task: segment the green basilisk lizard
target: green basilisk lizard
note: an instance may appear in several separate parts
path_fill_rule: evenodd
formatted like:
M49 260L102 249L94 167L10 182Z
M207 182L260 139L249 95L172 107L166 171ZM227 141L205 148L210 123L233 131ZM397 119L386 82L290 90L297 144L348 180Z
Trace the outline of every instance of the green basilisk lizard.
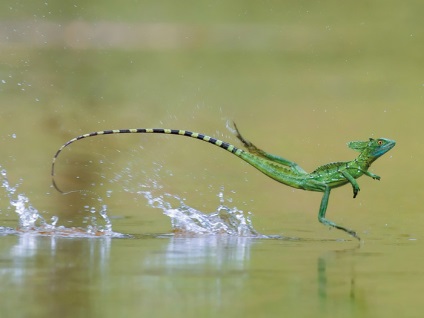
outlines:
M308 173L295 163L276 155L270 154L258 148L242 136L234 123L237 138L243 143L247 151L241 149L231 144L200 133L183 130L155 128L151 129L140 128L97 131L78 136L70 140L59 148L53 158L51 170L52 184L58 191L63 193L55 182L55 163L61 151L72 143L81 139L96 136L112 134L137 133L145 133L168 134L184 136L201 140L212 144L224 149L242 159L269 177L279 182L294 188L324 193L321 202L318 214L318 220L323 224L346 232L355 238L360 239L355 231L341 226L326 218L326 212L331 189L350 183L353 189L353 197L356 197L360 189L356 179L364 175L380 181L380 177L368 171L371 164L378 158L395 146L395 141L384 138L375 139L371 138L367 141L354 141L347 143L348 147L359 152L359 156L352 161L342 162L334 162L320 166L312 172Z

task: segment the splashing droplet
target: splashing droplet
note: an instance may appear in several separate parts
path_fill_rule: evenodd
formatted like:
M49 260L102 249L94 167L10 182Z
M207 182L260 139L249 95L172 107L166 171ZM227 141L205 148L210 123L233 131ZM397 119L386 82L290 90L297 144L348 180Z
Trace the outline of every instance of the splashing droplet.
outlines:
M223 234L232 236L253 237L267 237L259 233L254 229L250 217L250 213L246 214L235 207L231 208L224 205L224 195L222 191L218 194L220 204L215 212L207 214L185 204L184 200L175 195L167 194L156 197L149 191L138 192L144 195L151 207L162 209L163 213L170 218L173 232L182 235L206 235ZM174 208L169 201L176 201L178 206Z

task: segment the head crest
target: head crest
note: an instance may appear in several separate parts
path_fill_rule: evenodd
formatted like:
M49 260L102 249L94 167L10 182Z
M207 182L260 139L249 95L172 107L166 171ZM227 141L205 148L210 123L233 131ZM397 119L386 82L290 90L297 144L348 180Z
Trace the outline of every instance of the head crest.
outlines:
M366 148L369 142L365 141L350 141L352 142L348 142L347 145L348 147L356 151L361 152Z

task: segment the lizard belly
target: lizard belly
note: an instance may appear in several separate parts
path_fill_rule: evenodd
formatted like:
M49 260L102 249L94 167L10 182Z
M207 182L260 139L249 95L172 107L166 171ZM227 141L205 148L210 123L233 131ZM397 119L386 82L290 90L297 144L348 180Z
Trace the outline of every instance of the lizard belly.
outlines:
M343 179L335 180L332 181L326 184L332 188L334 188L342 186L350 182L346 179L344 178Z
M327 186L331 188L335 188L343 186L349 182L341 172L338 171L334 173L325 174L321 174L313 173L310 177L305 180L303 189L307 190L318 191L324 191Z
M338 172L333 175L329 175L323 178L322 182L326 183L329 187L334 188L340 187L349 183L351 182L343 175L343 174L340 170ZM343 171L345 171L355 179L359 178L363 174L360 170L356 169L347 169Z

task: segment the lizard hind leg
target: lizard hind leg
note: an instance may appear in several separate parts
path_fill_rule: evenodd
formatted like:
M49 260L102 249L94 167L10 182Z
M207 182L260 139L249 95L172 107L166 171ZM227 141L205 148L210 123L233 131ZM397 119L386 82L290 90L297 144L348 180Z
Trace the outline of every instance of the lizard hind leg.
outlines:
M236 131L236 136L243 144L250 153L261 155L261 154L265 152L263 151L258 148L253 144L242 136L235 122L233 122L234 127Z
M298 175L304 175L308 173L304 170L296 163L276 155L271 154L264 151L258 148L252 143L243 137L240 132L235 122L233 122L234 127L236 131L236 137L241 141L248 151L250 153L266 159L272 162L280 164L290 168L292 172Z
M326 212L328 204L329 197L331 189L330 187L323 185L324 193L321 203L319 212L318 217L319 222L327 226L329 226L343 231L354 237L360 241L360 237L358 236L356 232L350 229L340 226L334 222L327 219L325 217Z

